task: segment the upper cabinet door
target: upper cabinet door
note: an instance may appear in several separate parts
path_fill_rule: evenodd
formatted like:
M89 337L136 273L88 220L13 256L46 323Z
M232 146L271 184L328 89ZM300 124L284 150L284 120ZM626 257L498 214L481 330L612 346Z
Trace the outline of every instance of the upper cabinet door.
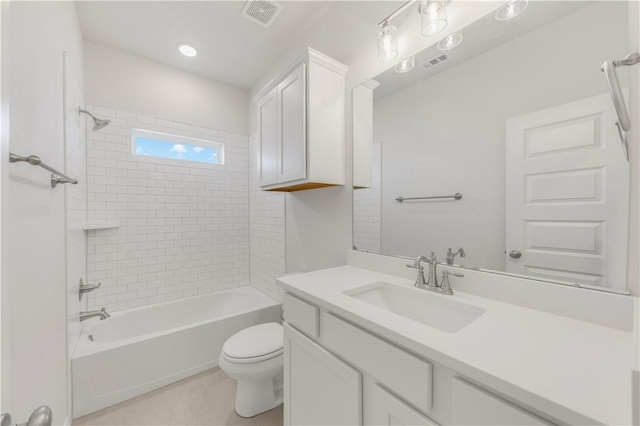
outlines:
M288 182L306 178L306 154L307 149L306 126L306 64L302 64L277 86L277 95L279 99L280 145L278 175L278 182Z
M277 126L278 120L277 89L275 87L272 91L258 102L258 129L259 151L258 159L259 163L259 181L261 186L278 183L278 130Z

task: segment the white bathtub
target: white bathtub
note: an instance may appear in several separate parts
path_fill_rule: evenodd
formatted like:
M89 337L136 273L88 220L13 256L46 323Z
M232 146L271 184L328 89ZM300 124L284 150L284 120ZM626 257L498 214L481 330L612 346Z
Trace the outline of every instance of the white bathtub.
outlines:
M280 321L281 313L279 303L248 286L114 313L108 320L89 319L86 323L72 359L73 403L73 417L79 417L126 400L210 368L217 366L219 354L226 339L241 329L264 322Z

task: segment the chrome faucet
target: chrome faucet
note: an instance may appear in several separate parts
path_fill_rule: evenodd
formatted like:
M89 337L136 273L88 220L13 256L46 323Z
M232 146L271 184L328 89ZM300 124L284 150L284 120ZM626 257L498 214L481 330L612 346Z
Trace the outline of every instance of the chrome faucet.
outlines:
M442 271L442 277L441 284L438 284L437 275L437 259L435 254L433 251L430 257L420 256L411 264L405 265L408 267L418 269L418 275L413 286L423 289L432 291L446 295L454 295L450 285L449 276L451 275L459 277L463 277L463 274L446 270ZM426 262L429 264L428 279L425 280L422 262Z
M431 252L431 257L420 256L415 260L413 264L405 265L408 267L418 269L418 275L414 284L414 286L421 288L437 287L437 274L436 276L437 262L435 252ZM424 269L421 262L427 262L429 265L428 273L428 277L426 280L424 274Z
M455 252L450 248L448 248L448 250L446 254L446 261L447 265L453 265L455 257L458 255L463 258L467 256L463 248L457 248Z
M429 266L427 282L427 287L434 288L438 288L437 269L437 264L438 264L435 252L431 252L429 259Z
M99 316L100 320L104 320L110 317L110 315L106 312L106 308L103 307L101 310L94 311L80 312L80 321L82 321L86 320L90 318Z
M458 277L464 277L463 273L459 273L445 270L442 273L442 279L440 289L442 294L448 295L452 295L454 294L452 290L450 285L449 276L452 275Z
M422 288L422 287L426 286L426 281L424 275L424 268L421 263L424 262L431 262L428 258L424 256L419 256L414 262L413 264L407 264L406 266L409 268L413 268L418 269L418 274L415 281L414 286Z

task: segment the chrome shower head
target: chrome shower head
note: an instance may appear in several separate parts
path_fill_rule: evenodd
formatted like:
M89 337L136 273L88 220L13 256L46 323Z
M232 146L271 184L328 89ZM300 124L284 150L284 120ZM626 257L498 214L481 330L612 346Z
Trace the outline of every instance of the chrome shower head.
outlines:
M110 120L106 119L99 119L89 112L80 108L79 109L79 113L84 113L88 115L93 119L94 123L92 130L95 131L99 130L110 124Z

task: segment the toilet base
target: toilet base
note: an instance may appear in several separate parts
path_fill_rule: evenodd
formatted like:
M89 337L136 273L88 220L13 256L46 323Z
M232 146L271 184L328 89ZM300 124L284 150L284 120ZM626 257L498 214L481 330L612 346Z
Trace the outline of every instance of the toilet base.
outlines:
M278 387L272 379L258 381L249 381L239 380L237 386L235 410L238 415L245 418L252 417L275 408L283 403L283 393L281 383Z

